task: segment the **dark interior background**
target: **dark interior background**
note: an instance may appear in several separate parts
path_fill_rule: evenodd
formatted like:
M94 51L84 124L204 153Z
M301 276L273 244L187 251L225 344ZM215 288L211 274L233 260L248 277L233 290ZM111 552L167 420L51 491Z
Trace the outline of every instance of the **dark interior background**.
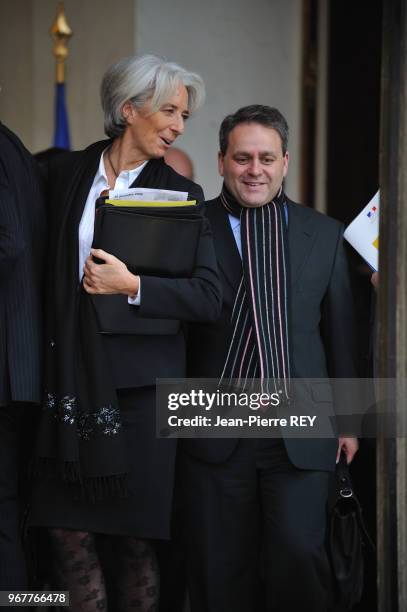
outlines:
M382 9L383 0L372 0L368 3L331 0L329 21L328 102L327 213L347 224L361 211L379 187L380 93L381 67ZM371 341L374 311L374 296L370 281L371 272L358 255L349 247L353 272L355 301L357 310L357 321L360 376L372 376ZM361 440L361 447L352 467L354 485L362 504L370 532L375 536L376 526L376 488L375 445L373 440ZM376 562L369 556L366 560L366 579L363 601L354 609L358 612L371 612L377 609Z
M329 0L328 48L327 168L327 214L347 224L359 213L379 188L380 109L382 21L383 0L372 0L368 3L345 0ZM315 190L314 178L317 67L318 47L317 29L319 4L317 0L304 0L303 122L302 143L302 202L313 205ZM372 377L372 337L375 299L370 280L371 270L349 246L356 308L359 377ZM355 490L361 502L370 533L375 537L376 525L376 473L374 440L360 440L360 450L352 466L352 475ZM353 612L374 612L377 608L376 561L369 555L366 559L365 589L363 599Z

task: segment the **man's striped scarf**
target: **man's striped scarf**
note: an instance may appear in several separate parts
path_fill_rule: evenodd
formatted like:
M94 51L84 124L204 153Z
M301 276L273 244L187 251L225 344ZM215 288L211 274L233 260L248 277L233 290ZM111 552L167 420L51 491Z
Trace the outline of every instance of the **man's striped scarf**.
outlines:
M232 313L231 324L233 331L221 379L237 379L244 389L252 378L260 379L262 390L269 392L282 391L282 397L288 400L289 396L288 390L290 375L289 279L288 239L284 208L285 196L283 190L269 203L259 207L241 207L224 185L220 198L226 210L234 216L240 218L240 226L242 249L243 274L237 292Z

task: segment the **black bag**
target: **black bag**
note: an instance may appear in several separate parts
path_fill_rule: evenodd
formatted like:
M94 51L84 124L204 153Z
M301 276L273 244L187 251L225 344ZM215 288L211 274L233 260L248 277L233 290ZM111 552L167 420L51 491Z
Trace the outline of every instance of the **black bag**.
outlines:
M334 487L330 497L328 527L328 552L333 573L334 587L335 610L349 611L359 602L362 596L364 580L364 554L367 546L373 554L375 551L375 547L368 533L363 519L361 506L353 490L345 454L342 453L336 468Z

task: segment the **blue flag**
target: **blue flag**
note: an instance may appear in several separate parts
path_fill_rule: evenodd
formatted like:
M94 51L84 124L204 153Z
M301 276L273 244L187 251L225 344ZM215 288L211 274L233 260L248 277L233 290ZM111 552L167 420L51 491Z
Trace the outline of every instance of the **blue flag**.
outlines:
M56 83L55 102L55 122L54 141L53 146L69 150L70 148L70 142L68 120L65 101L65 83Z

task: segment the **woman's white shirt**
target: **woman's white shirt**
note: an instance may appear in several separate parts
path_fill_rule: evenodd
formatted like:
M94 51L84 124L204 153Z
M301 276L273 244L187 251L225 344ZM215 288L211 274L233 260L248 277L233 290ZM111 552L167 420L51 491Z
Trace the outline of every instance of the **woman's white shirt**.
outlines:
M90 253L94 235L95 205L96 201L100 196L103 191L111 189L108 182L104 162L104 150L100 158L99 166L89 193L87 199L79 226L78 234L79 246L79 281L82 280L85 262ZM114 187L115 190L127 190L133 183L139 175L147 162L147 161L134 169L122 171L116 179ZM128 303L136 303L130 297Z

